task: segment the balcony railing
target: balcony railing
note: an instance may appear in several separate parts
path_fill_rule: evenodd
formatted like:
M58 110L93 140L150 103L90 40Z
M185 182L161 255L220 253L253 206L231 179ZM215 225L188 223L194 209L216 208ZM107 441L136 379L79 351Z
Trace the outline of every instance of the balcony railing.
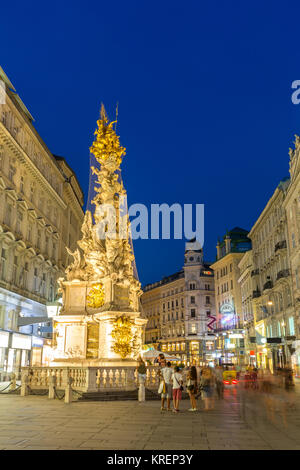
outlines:
M256 289L258 290L253 291L252 297L255 298L257 298L261 296L261 294L260 290Z
M273 282L270 280L268 281L264 284L263 289L264 290L272 289L273 285Z
M283 241L276 243L274 251L276 252L277 251L281 249L283 249L287 248L287 245L286 240L283 240Z
M259 268L256 269L251 271L251 277L252 277L259 274Z
M214 328L214 333L223 332L223 331L232 330L242 330L244 329L244 325L239 321L235 321L237 322L231 322L227 324L223 325L221 324L217 324L215 330Z
M290 275L290 271L289 269L286 269L279 271L277 274L276 280L278 280L282 278L288 277Z

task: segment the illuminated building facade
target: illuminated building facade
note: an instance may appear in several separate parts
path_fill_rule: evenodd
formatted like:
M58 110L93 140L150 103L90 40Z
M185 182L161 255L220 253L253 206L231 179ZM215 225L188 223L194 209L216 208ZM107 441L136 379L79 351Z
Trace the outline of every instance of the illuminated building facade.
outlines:
M143 307L143 314L148 321L145 334L145 343L155 343L158 349L180 358L179 362L187 364L203 364L213 360L214 337L211 333L215 319L214 286L214 276L210 264L203 262L203 249L193 242L186 245L184 266L182 270L155 283L146 285L141 299Z
M51 337L52 326L47 314L47 304L55 301L57 293L57 279L62 276L68 261L67 247L72 248L78 236L83 218L83 194L72 170L63 158L53 156L33 126L33 119L4 72L0 67L0 78L5 84L5 103L0 105L0 288L0 371L3 375L31 362L40 364L42 347L47 338Z
M244 328L242 313L242 301L241 288L238 282L240 275L239 264L245 252L251 249L251 241L248 237L248 232L241 228L235 227L224 236L222 241L218 241L217 248L217 260L211 266L215 274L215 290L216 312L217 322L215 326L216 340L216 349L215 353L217 358L220 363L232 363L240 365L244 365L245 359Z
M275 367L282 367L291 361L292 344L296 339L295 313L293 303L292 280L290 262L288 250L288 233L287 218L284 203L290 182L286 177L278 186L248 235L252 239L253 257L253 276L255 288L253 292L253 309L255 321L255 337L257 353L257 367L268 368L273 371Z
M286 212L287 230L287 244L290 263L292 295L294 304L294 332L296 339L291 346L291 358L292 364L298 375L300 375L300 337L299 333L300 329L300 216L300 161L299 157L300 151L300 138L295 135L295 148L289 150L290 158L290 183L287 189L283 203Z

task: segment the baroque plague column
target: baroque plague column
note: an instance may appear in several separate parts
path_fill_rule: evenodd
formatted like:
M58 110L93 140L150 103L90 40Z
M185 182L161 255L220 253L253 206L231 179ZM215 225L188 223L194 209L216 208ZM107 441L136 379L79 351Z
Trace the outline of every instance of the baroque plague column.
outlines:
M146 320L142 318L139 309L139 298L142 293L139 281L135 278L133 267L134 257L129 238L130 225L127 213L126 194L120 175L120 167L126 149L120 145L119 139L113 127L114 122L109 122L103 104L100 118L97 122L98 128L95 133L96 138L90 150L99 165L91 168L96 177L95 196L91 203L95 204L94 221L90 211L86 211L82 229L82 237L75 252L71 254L74 262L66 268L66 280L59 279L60 287L63 297L63 306L59 316L54 317L53 358L52 365L83 365L90 366L131 365L135 364L143 343L143 337Z

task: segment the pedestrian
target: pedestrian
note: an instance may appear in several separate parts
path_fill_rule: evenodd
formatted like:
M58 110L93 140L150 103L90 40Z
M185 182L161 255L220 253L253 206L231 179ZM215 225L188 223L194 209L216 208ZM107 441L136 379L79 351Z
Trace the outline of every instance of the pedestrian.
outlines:
M212 371L211 367L207 366L202 369L201 376L201 385L203 393L204 402L205 406L204 411L208 411L213 409L214 407L214 398L213 400L214 390L215 380Z
M172 375L173 383L173 408L174 406L173 412L178 413L179 411L179 405L180 401L182 398L183 382L183 378L178 366L174 366L174 371Z
M161 390L160 389L161 397L161 411L165 411L165 398L167 401L167 411L171 411L170 405L172 393L172 381L173 371L171 367L171 363L167 362L165 367L162 367L161 372L160 370L161 376L161 386L160 384Z
M162 363L163 362L165 361L165 357L163 353L161 353L155 358L154 363L154 364L158 364L160 367Z
M137 369L138 374L139 382L145 382L146 380L146 373L147 371L145 363L141 357L140 355L138 364Z
M192 408L189 409L189 411L197 411L197 407L195 395L197 394L197 371L195 366L191 366L191 367L188 372L187 377L187 388L191 403Z
M223 367L220 365L215 368L216 390L217 390L217 392L218 398L221 399L223 398L224 391L223 374Z

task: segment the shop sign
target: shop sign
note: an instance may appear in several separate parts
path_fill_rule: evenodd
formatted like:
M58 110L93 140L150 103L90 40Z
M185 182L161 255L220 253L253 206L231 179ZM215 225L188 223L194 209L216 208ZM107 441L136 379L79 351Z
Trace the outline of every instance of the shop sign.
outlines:
M267 338L267 343L274 343L278 344L282 343L282 338L278 337L273 337L275 338Z
M242 338L240 339L244 338L244 335L236 333L237 334L229 334L229 338L238 338L236 339Z
M6 348L7 346L8 348L9 336L9 332L1 331L0 331L0 347Z
M42 347L44 343L43 339L38 337L32 337L32 347Z
M30 336L14 333L13 332L12 339L12 349L18 349L31 350L32 341L32 337Z
M224 303L220 308L220 313L224 315L230 315L234 313L234 308L232 304L230 303Z

